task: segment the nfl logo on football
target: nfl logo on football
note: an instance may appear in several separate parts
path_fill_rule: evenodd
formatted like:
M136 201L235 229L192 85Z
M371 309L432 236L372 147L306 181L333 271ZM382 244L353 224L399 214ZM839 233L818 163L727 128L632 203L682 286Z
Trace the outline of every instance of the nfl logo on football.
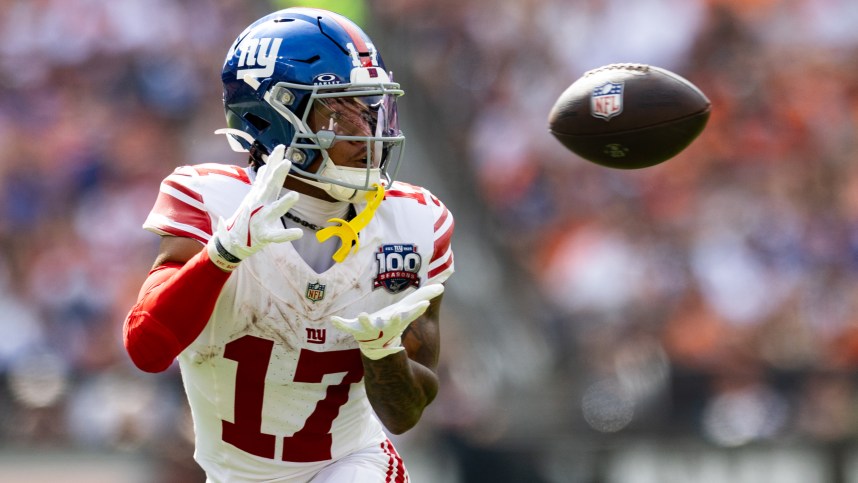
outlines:
M607 121L621 113L623 109L623 94L624 86L622 82L619 83L609 82L593 89L591 97L591 112L594 117L605 119Z

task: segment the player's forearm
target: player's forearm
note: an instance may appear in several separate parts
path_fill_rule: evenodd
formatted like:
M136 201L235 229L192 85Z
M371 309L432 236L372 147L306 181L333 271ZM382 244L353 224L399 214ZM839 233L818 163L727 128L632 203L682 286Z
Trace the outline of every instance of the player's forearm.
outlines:
M204 249L183 265L175 264L166 264L153 270L144 284L137 302L128 314L123 327L124 343L129 356L137 367L147 372L160 372L166 370L178 354L188 346L202 331L211 315L220 292L229 275L212 264Z
M431 403L438 391L438 378L430 369L409 359L404 351L378 360L363 358L365 375L365 387L370 402L381 421L391 433L400 434L412 428L419 420L425 407Z

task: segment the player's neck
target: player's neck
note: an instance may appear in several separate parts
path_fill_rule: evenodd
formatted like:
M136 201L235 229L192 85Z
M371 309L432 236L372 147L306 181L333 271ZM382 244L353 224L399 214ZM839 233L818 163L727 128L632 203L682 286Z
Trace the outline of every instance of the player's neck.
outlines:
M289 190L294 191L302 195L302 197L311 197L323 201L331 203L345 203L335 199L322 189L316 186L311 185L295 178L289 175L286 180L284 187Z
M289 211L291 213L309 222L321 225L325 225L327 221L332 218L341 218L345 217L349 210L349 203L340 201L328 201L309 196L302 195Z

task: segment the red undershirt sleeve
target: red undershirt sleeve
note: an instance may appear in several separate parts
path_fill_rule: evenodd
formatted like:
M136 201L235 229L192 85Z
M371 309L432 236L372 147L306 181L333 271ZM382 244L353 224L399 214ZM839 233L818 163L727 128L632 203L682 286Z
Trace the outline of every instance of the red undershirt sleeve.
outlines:
M206 250L202 250L185 264L167 263L153 269L142 286L137 302L128 314L123 327L124 345L133 363L140 369L147 372L161 372L167 369L175 358L199 335L208 322L220 293L231 272L223 272L209 260Z

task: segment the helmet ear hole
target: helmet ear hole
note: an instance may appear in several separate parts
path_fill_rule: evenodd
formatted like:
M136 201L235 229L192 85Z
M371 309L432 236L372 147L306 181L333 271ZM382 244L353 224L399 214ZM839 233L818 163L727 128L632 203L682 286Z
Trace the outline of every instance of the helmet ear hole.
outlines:
M264 119L252 113L248 112L243 115L244 119L250 123L256 129L261 132L268 128L272 124Z

